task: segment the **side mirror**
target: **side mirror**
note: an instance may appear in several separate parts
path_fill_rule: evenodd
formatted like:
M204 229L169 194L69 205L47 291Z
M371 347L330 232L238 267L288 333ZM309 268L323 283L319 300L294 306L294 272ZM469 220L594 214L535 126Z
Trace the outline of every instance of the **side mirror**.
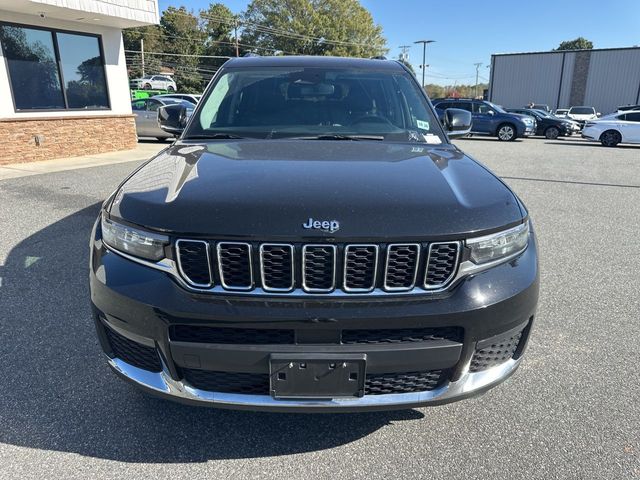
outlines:
M491 116L495 115L495 112L493 110L489 110L488 109L487 114Z
M602 114L599 112L597 112L596 115L597 117L601 117Z
M160 107L158 110L158 124L161 129L176 136L180 136L186 126L189 115L186 107L180 104L173 104Z
M470 133L472 125L472 115L470 111L459 109L451 108L444 111L444 124L445 130L449 138L457 138L466 136Z

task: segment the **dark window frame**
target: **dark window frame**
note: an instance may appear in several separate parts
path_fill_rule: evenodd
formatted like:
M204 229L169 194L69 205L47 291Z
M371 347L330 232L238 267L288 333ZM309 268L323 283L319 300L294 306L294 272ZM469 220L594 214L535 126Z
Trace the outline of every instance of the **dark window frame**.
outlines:
M44 108L18 109L16 105L14 92L8 58L0 41L0 50L2 53L9 83L10 90L14 113L18 114L36 112L84 112L93 111L106 112L112 110L112 103L110 97L110 92L106 69L106 65L105 58L102 35L78 31L46 27L12 22L0 21L0 26L5 26L45 31L52 33L52 38L56 64L58 71L65 108ZM96 38L98 42L99 52L104 75L106 93L107 107L97 108L68 108L67 89L65 83L57 36L57 33L69 34Z

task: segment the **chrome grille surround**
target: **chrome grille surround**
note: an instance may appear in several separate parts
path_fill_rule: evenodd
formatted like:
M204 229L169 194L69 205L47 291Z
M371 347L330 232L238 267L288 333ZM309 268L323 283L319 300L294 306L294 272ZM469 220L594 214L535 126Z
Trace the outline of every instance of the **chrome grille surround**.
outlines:
M392 292L395 291L409 291L415 288L420 260L420 254L421 250L420 245L416 243L410 244L389 244L387 247L387 253L385 262L384 283L384 290ZM413 262L413 275L408 272L403 273L406 278L407 274L413 279L410 283L405 286L389 285L390 281L390 276L393 275L393 271L397 268L392 265L390 270L390 262L394 251L397 252L401 249L403 249L407 252L406 255L410 255L410 250L415 248L415 252L412 257L407 260ZM401 253L396 253L394 254L398 255Z
M293 245L289 244L271 243L264 243L260 245L260 271L262 287L265 291L272 292L289 292L293 290L295 286L295 272L294 249ZM284 257L281 255L282 265L279 267L276 262L271 262L271 260L266 258L269 255L278 255L273 251L277 249L284 251L288 250L288 254L290 266L285 265ZM289 274L290 280L286 286L277 286L269 285L269 281L276 283L282 279L276 276L282 277Z
M209 243L201 240L181 240L176 240L176 255L178 268L180 273L187 282L194 287L207 288L213 285L213 277L211 267L211 263L209 247ZM194 281L188 274L186 270L188 270L187 266L183 264L181 249L181 245L185 245L190 243L193 244L204 244L204 248L206 253L206 268L208 271L209 282L205 283Z
M143 262L135 257L131 259L170 273L187 289L204 293L260 295L317 296L342 296L346 297L429 294L443 293L477 267L468 260L463 261L464 241L399 243L315 243L241 242L209 239L197 241L208 244L210 253L216 252L216 257L210 259L211 285L194 284L181 266L180 246L195 240L182 238L175 241L174 260L167 258L155 263ZM440 268L434 279L428 279L430 255L437 253L436 247L441 247L443 265L449 269ZM193 271L203 272L194 267Z
M216 247L218 268L221 286L227 290L248 291L252 290L254 286L253 264L252 253L252 248L249 243L237 242L219 242ZM233 265L229 268L227 262L237 262L237 259L229 260L225 258L228 247L239 249L244 249L248 252L246 261L248 264L249 282L245 285L233 285L228 282L234 280L230 278L225 278L225 276L231 277L233 272L228 269L233 267ZM234 257L238 255L238 253L234 253ZM240 272L244 274L248 272Z
M377 281L377 276L379 252L379 246L376 244L350 244L345 246L344 253L343 286L344 291L350 293L369 293L375 289ZM348 287L350 280L352 284L360 284L364 286ZM371 282L367 281L367 277L371 277ZM369 257L373 254L373 262ZM356 275L365 279L356 278ZM372 262L372 266L366 264ZM351 274L348 273L351 269Z
M337 248L335 245L327 244L305 244L302 249L302 288L305 292L312 293L329 293L335 290L336 286L336 276ZM312 274L311 269L307 268L311 262L311 260L307 258L313 250L328 250L331 256L330 263L331 271L328 276L331 276L331 284L327 287L317 287L312 286L313 282L309 282L309 278ZM327 276L326 272L321 272L320 275ZM314 264L314 268L318 265Z
M436 290L441 289L448 285L455 276L458 270L461 250L461 242L457 241L450 242L434 242L429 244L426 262L423 287L427 290ZM430 269L434 263L438 261L435 257L433 252L435 248L439 248L441 246L449 246L447 245L454 246L455 250L455 258L451 263L450 272L445 279L438 282L429 282L429 275Z

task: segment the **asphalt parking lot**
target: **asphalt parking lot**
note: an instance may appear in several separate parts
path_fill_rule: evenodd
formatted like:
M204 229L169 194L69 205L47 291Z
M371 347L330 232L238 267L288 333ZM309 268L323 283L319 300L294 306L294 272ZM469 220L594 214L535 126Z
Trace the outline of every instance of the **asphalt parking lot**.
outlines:
M99 349L90 315L87 279L89 233L101 201L139 161L0 180L0 479L267 478L581 478L640 478L640 234L640 147L605 148L576 139L557 140L529 139L506 144L490 139L457 140L459 146L505 179L528 205L538 234L541 262L541 301L528 352L520 370L507 382L479 398L445 406L396 412L341 415L291 415L225 411L183 406L146 396L111 375Z

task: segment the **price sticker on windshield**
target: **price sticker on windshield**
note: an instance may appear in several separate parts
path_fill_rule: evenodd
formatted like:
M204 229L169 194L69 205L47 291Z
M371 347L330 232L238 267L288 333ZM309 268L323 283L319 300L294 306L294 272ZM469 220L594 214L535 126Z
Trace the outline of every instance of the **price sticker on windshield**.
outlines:
M419 120L415 121L417 122L417 126L419 129L426 130L428 131L430 126L429 122L417 119Z

